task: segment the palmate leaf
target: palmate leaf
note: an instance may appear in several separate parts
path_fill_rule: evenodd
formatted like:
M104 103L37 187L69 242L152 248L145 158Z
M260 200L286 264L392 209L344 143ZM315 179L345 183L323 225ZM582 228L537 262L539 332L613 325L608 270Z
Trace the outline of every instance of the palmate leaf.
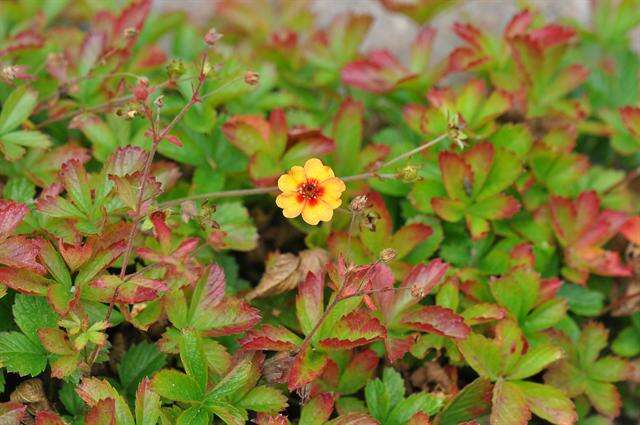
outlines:
M490 380L486 378L478 378L466 386L453 398L448 403L437 417L437 423L441 425L454 425L475 419L484 415L490 411L491 407L491 397L492 385Z

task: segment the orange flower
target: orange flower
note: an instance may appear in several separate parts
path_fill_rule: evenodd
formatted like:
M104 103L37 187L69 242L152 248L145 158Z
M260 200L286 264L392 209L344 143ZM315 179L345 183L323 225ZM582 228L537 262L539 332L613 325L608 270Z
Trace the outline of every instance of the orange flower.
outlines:
M283 209L283 215L288 218L294 218L301 214L304 221L312 225L317 225L319 221L330 221L333 215L333 210L341 205L341 195L346 189L343 181L335 176L333 171L330 167L326 166L317 158L312 158L307 161L303 167L293 166L289 172L281 176L278 181L278 187L282 192L276 199L277 206Z

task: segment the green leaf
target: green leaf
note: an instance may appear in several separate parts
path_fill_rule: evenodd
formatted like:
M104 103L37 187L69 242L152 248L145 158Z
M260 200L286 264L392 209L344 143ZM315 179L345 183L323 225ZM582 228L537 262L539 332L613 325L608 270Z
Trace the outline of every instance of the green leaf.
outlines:
M505 380L499 379L494 386L492 398L492 409L490 419L491 425L526 425L531 417L531 413L529 409L525 398L521 390L515 384Z
M161 396L174 401L189 402L200 401L204 398L204 393L200 389L196 381L191 377L179 371L170 369L165 369L156 373L152 381L153 389Z
M191 407L183 412L178 418L176 424L179 425L207 425L211 424L209 412L202 407Z
M226 375L216 385L208 394L204 402L206 406L221 400L229 400L240 399L257 381L259 377L259 372L255 365L251 356L247 356L240 359Z
M334 119L333 124L332 135L336 145L336 149L334 155L336 166L335 172L339 175L345 175L352 174L358 171L357 167L358 163L355 159L359 154L362 141L363 131L363 104L348 98L341 105L339 110Z
M611 347L613 352L618 355L625 357L632 357L638 355L640 352L640 332L632 326L628 326L622 330L614 340Z
M132 394L144 378L148 377L166 365L166 356L153 344L144 341L136 345L132 345L123 356L118 368L118 376L122 386L128 394Z
M529 348L529 349L519 360L511 370L508 375L508 379L513 380L525 379L538 373L544 369L548 365L561 358L563 354L561 348L548 344L541 344Z
M589 378L600 381L609 382L616 382L625 380L630 370L630 366L627 360L612 356L607 356L597 360L586 372Z
M23 334L18 332L2 332L0 335L0 363L10 372L18 373L21 376L31 375L35 377L45 369L47 362L47 354L38 342L35 342Z
M135 407L136 425L156 425L160 415L161 401L160 396L151 389L151 381L146 377L140 384L136 392Z
M438 416L439 424L444 425L457 425L461 423L469 421L483 415L489 411L491 407L490 403L492 387L491 382L485 378L478 378L466 386L446 405Z
M2 110L0 113L0 134L5 134L17 127L29 117L36 105L38 95L36 91L27 88L27 86L20 86L11 93L3 104Z
M214 241L214 247L221 249L231 249L239 251L250 251L256 247L258 238L257 230L252 221L247 210L241 202L230 202L217 205L217 208L212 217L220 226L220 230L215 230L211 236L209 241Z
M226 424L231 425L243 425L247 423L248 419L248 415L246 410L240 408L228 403L218 402L209 408L209 410L222 419Z
M565 317L567 306L566 300L554 298L536 307L524 321L522 325L524 332L535 332L550 328L556 324Z
M385 425L405 425L411 417L418 412L422 412L430 416L434 415L442 407L443 399L425 392L418 392L411 395L394 406L385 421Z
M49 137L45 134L38 131L19 130L21 131L14 131L0 136L1 141L4 143L9 143L25 147L38 148L48 148L51 144Z
M59 317L48 304L45 298L20 294L16 294L15 301L13 307L14 320L18 326L22 331L35 345L40 346L40 340L37 333L38 330L44 328L57 328L57 324Z
M539 287L539 277L534 271L528 270L516 270L511 273L496 280L490 283L491 292L499 305L505 307L519 322L523 320L527 314L533 307L538 297Z
M386 418L391 407L388 393L384 384L379 378L368 383L365 389L365 398L369 411L372 415L372 416L382 422Z
M7 181L3 189L3 194L4 198L26 203L32 201L35 196L35 185L26 178L24 177L10 177Z
M383 370L383 382L385 386L389 399L391 406L395 406L398 403L404 398L405 390L405 384L403 379L399 372L392 368L388 367Z
M556 388L549 385L523 381L517 381L513 383L523 394L530 409L535 415L548 421L553 424L562 425L570 425L575 423L577 419L577 415L573 403L563 392Z
M479 334L472 333L464 340L457 342L458 347L469 365L482 377L487 377L493 380L497 379L500 373L501 365L501 356L499 348L493 341Z
M200 389L203 393L206 388L208 380L208 368L207 361L204 354L202 341L197 332L189 329L183 329L180 341L180 358L187 374L194 378Z
M603 309L605 296L601 292L593 290L587 287L580 285L565 282L558 291L558 296L567 299L569 308L573 313L583 316L592 317L598 316Z
M585 392L592 406L600 413L609 417L615 417L620 414L621 402L620 394L614 384L602 382L598 382L593 380L587 380L585 390Z
M257 386L251 390L239 401L238 406L248 410L259 412L272 413L277 413L287 407L287 397L283 395L280 391L274 388L266 386Z
M607 346L608 332L606 328L600 323L591 322L584 327L577 344L577 350L581 365L584 370L588 369L595 361L602 350Z

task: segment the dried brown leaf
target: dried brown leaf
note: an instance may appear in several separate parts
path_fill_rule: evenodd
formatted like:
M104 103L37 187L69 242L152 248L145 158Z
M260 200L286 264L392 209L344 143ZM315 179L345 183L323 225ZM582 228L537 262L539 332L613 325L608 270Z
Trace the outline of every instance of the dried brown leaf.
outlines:
M319 249L311 249L300 252L298 256L290 253L273 253L268 256L266 266L266 270L264 274L256 287L246 295L246 300L279 294L296 288L300 281L306 277L309 272L318 273L322 270L328 259L326 251Z

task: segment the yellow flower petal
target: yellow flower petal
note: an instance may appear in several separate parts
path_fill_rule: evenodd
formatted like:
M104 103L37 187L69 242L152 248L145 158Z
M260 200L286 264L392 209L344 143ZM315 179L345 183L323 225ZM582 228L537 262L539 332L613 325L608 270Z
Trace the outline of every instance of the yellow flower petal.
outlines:
M333 209L328 205L321 201L312 205L307 202L302 210L302 216L303 220L309 224L313 225L317 225L319 221L330 221L333 215Z
M325 195L332 197L340 197L342 193L346 190L346 186L342 180L336 177L332 177L323 181L320 185L323 189Z
M283 215L288 218L292 218L296 217L301 214L304 206L304 202L299 202L297 198L297 193L293 192L287 192L281 194L277 196L276 201L277 206L283 209Z
M342 203L341 199L338 197L333 197L325 195L323 195L323 196L319 198L321 202L323 202L329 206L330 208L335 209L339 207Z
M304 171L306 175L307 179L314 179L321 183L322 182L329 178L334 177L333 170L329 167L324 165L318 158L312 158L307 160L304 166Z
M304 169L299 166L293 166L288 174L283 174L278 180L278 186L280 190L284 192L291 191L296 191L299 185L306 180L305 173Z

